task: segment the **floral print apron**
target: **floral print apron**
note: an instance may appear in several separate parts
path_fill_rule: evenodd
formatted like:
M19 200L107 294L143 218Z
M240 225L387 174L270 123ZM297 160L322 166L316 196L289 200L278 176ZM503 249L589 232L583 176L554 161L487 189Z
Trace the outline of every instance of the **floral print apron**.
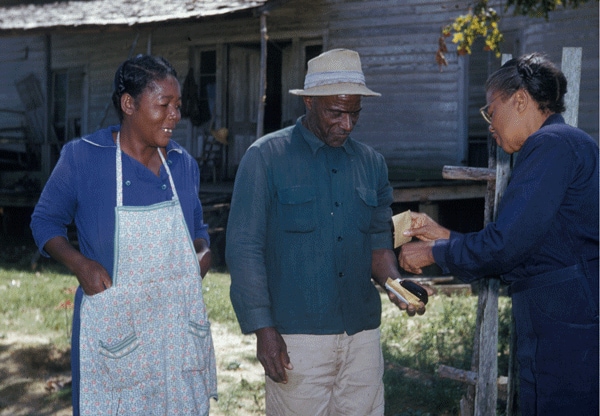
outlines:
M163 155L159 152L164 168L168 174L173 194L172 200L148 206L123 206L123 185L120 141L117 135L117 194L114 274L112 287L94 296L85 295L81 307L80 364L81 368L80 407L82 415L208 415L210 397L217 398L215 357L209 323L202 294L202 282L198 260L178 199L171 173Z

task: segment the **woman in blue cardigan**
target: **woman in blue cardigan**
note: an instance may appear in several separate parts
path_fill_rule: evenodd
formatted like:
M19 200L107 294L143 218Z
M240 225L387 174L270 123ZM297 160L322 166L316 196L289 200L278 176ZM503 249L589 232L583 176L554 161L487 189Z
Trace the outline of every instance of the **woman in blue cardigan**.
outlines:
M164 58L140 55L122 63L115 74L113 102L121 124L102 129L86 137L67 143L33 213L31 227L40 251L62 262L73 272L80 284L76 295L72 345L73 407L74 415L144 415L153 414L208 415L210 397L216 397L216 377L213 345L202 294L202 279L211 263L207 225L203 223L202 208L198 197L199 171L196 161L170 137L180 119L181 93L175 69ZM80 250L75 249L67 239L67 225L75 222Z

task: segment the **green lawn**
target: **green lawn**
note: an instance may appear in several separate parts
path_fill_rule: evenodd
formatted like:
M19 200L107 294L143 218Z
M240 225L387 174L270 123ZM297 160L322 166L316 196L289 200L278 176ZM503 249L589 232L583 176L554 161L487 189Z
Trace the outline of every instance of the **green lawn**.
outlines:
M410 317L398 310L382 295L383 308L382 321L382 345L386 362L385 382L386 388L386 415L395 416L437 415L458 415L458 404L461 396L465 391L465 386L461 383L436 377L436 367L441 364L463 369L470 368L477 300L476 296L454 295L431 296L426 315ZM51 261L39 260L36 269L32 271L30 248L17 247L0 258L0 338L9 331L46 337L59 347L68 347L69 341L72 309L73 289L77 284L76 279ZM204 283L204 295L211 321L224 324L232 331L240 331L229 299L229 274L211 272ZM506 375L508 356L508 339L510 316L510 302L508 298L500 297L500 320L499 375ZM407 376L405 368L416 370L413 374ZM256 395L256 385L249 394Z

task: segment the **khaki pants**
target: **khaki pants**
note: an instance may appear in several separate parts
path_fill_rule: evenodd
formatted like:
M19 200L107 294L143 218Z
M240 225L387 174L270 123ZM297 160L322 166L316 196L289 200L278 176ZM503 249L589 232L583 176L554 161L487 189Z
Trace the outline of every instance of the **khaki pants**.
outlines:
M274 416L379 416L384 414L383 359L380 342L380 329L374 329L360 332L351 336L345 334L327 335L283 335L294 370L287 371L288 384L274 383L270 378L266 377L266 415Z

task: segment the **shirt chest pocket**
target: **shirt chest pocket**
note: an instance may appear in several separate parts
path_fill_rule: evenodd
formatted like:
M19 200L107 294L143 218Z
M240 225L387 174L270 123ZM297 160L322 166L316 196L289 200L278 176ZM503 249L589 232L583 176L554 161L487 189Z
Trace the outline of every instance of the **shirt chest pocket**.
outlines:
M357 208L356 217L357 225L359 230L364 233L369 233L373 212L377 206L377 192L373 189L361 187L356 187L356 204Z
M277 195L279 214L279 220L282 230L289 232L307 233L315 230L316 226L316 187L308 186L298 186L294 187L280 189Z

